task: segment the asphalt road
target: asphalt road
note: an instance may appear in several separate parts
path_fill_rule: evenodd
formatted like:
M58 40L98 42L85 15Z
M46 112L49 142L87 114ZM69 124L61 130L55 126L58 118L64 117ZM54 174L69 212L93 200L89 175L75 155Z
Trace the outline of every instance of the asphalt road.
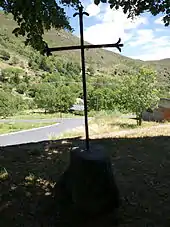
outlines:
M34 129L17 132L7 134L3 135L0 135L0 146L4 146L21 144L33 142L38 142L46 140L50 140L50 137L53 136L57 136L61 134L66 131L68 131L79 126L84 125L84 118L67 118L63 119L51 119L51 122L56 122L57 123L51 126L46 126L38 129ZM41 122L48 121L42 119L40 120L16 120L16 122ZM0 122L9 122L9 120L0 120Z

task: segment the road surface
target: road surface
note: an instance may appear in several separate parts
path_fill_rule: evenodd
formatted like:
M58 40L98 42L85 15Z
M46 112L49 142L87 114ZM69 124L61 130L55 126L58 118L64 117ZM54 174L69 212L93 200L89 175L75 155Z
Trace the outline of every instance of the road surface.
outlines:
M50 140L50 137L54 136L58 136L64 132L80 126L84 124L84 118L66 118L64 119L55 119L51 119L52 121L50 122L55 122L56 120L56 124L50 125L52 126L47 126L36 129L27 130L18 132L15 132L3 135L0 135L0 146L4 146L21 144L34 142L38 142L46 140ZM38 120L34 119L36 120L17 120L17 122L43 122L48 120L46 120L40 119L42 120ZM9 123L9 120L0 120L0 122L6 122L8 121ZM13 122L15 121L13 120L12 120Z

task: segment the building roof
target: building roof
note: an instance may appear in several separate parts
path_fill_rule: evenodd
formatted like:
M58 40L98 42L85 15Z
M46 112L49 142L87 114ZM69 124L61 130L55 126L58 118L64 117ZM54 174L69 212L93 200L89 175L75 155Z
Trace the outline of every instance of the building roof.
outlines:
M170 101L170 98L160 98L160 102L162 100Z
M74 104L70 109L70 110L79 111L84 111L84 105L82 105Z

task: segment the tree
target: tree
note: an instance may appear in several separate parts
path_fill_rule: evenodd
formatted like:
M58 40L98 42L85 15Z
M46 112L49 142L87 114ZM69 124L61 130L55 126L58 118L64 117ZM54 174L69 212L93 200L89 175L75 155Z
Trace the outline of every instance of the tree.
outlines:
M96 88L92 89L88 96L88 103L89 109L98 111L103 110L114 110L115 108L114 91L112 88L106 87Z
M0 81L5 82L7 82L13 84L19 84L20 80L20 78L24 73L24 71L22 69L13 67L9 67L11 68L6 68L1 71Z
M155 16L159 14L159 13L163 13L164 15L163 20L165 24L165 26L169 26L170 22L170 1L166 0L147 0L143 1L139 0L133 0L129 1L125 0L108 0L110 1L104 0L94 0L94 3L99 6L100 2L105 3L109 3L111 8L114 9L118 10L120 7L122 8L124 13L128 15L128 17L134 18L132 17L137 16L146 11L151 13L151 14Z
M159 90L157 89L157 85L156 76L155 72L149 69L143 67L139 69L139 72L134 75L130 75L124 76L119 80L119 86L117 86L117 101L119 104L120 109L127 110L132 113L136 114L137 122L138 125L141 125L142 121L142 113L147 109L156 107L157 104L159 100Z
M27 91L27 87L28 87L26 82L22 82L18 84L16 88L16 90L18 93L23 94Z
M58 97L56 95L56 90L55 86L48 84L41 84L36 88L37 90L35 94L35 103L36 103L38 108L46 109L45 110L45 112L55 112L56 106L56 102L58 105Z
M59 98L59 111L62 112L68 112L71 106L75 103L76 99L76 93L72 90L71 90L69 86L68 86L62 85L64 86L59 86L56 91L56 94Z
M9 92L6 92L1 89L0 90L0 116L6 117L14 114L16 110L15 105L14 107L13 99Z
M68 86L64 86L64 85L57 88L54 85L46 83L47 84L41 84L37 90L37 91L35 94L35 102L39 108L41 108L45 109L46 112L68 112L70 107L74 104L75 100L75 96L73 92L70 90Z
M32 0L27 1L23 0L12 0L8 1L4 0L0 0L0 7L7 13L12 13L14 19L17 23L18 27L14 29L13 33L17 36L19 35L26 36L25 44L30 44L33 48L41 51L42 52L46 46L46 44L43 38L44 31L53 28L60 29L62 28L67 30L72 31L68 18L64 10L65 6L77 7L80 1L81 0L61 0L59 5L56 0L45 0L47 1L39 0L40 1ZM116 9L122 8L124 12L130 17L138 15L146 11L150 13L155 16L161 13L165 14L163 20L166 26L168 26L170 22L170 2L167 0L156 1L152 0L141 1L139 0L133 0L129 1L125 0L94 0L94 2L97 6L100 2L105 3L109 3L111 8Z
M26 108L27 106L26 102L18 95L14 95L9 92L5 91L4 92L1 88L0 90L0 116L1 116L5 117L14 115L16 112L22 110Z

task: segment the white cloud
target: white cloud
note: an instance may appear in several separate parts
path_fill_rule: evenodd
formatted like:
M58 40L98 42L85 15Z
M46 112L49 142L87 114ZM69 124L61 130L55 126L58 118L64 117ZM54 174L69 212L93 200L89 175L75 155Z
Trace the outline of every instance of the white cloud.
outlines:
M96 18L98 22L98 23L85 29L84 36L86 41L91 42L89 43L95 44L112 43L118 41L119 36L122 40L122 42L126 42L132 38L133 34L133 32L130 33L128 30L137 28L139 25L148 23L147 22L147 18L141 17L136 18L133 22L130 18L129 20L126 15L120 10L114 11L112 10L108 7L106 7L104 11L99 14L98 12Z
M156 28L155 31L158 32L164 32L166 30L163 28Z
M89 4L86 10L95 20L96 24L93 25L86 28L84 32L84 36L85 40L93 44L113 43L118 41L118 37L122 39L122 43L124 43L126 48L125 49L124 55L134 58L144 60L156 60L170 57L170 36L165 33L165 29L159 27L156 25L163 25L163 17L158 18L152 22L148 20L149 17L140 16L132 20L125 15L122 10L111 10L105 3L101 6L96 6L92 3L93 4ZM140 29L140 26L150 24L149 29ZM162 31L166 35L160 36ZM118 52L113 48L108 48L111 50ZM135 54L132 56L130 56L130 52Z
M89 16L97 16L100 12L100 7L96 5L93 3L92 3L88 5L86 9L86 12L89 13Z
M146 44L153 41L154 38L154 34L152 29L140 29L142 30L138 30L136 33L136 34L135 38L130 41L129 44L130 46L135 47L137 46Z
M143 17L140 17L136 18L133 20L129 18L127 18L127 14L126 16L121 9L117 10L112 10L109 8L107 8L105 12L103 12L102 16L101 14L99 18L102 22L103 23L110 23L110 22L122 25L126 29L130 29L135 28L141 24L146 24L147 22L147 18Z
M148 44L144 45L141 49L142 53L144 51L146 52L135 56L130 56L130 57L139 59L144 60L158 60L170 57L170 37L168 36L164 36L160 37L157 38L155 36Z
M157 25L158 24L164 25L163 18L164 17L160 17L158 18L154 21Z
M166 58L169 58L170 56L170 46L168 47L160 47L159 49L159 47L155 49L150 48L150 51L148 51L144 54L143 54L136 56L130 56L131 58L145 60L158 60Z

